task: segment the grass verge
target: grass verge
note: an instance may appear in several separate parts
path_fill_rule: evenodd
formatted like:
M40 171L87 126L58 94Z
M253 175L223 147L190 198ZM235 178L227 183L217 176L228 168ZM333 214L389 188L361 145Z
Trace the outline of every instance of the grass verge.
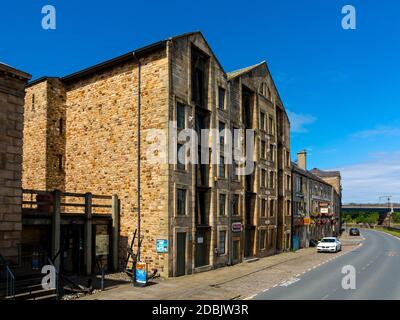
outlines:
M400 237L400 231L390 230L387 229L382 227L376 227L373 229L380 231L390 234L397 237Z

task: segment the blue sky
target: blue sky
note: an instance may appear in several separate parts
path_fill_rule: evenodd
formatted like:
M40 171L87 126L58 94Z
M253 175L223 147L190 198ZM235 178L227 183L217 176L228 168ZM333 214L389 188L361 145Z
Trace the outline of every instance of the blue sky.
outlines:
M307 149L309 168L338 169L342 171L345 201L379 202L378 196L391 194L400 203L400 116L398 109L400 102L400 41L400 2L391 0L363 0L337 1L333 0L227 1L102 1L14 0L1 3L0 38L0 60L30 73L36 78L44 75L62 76L150 43L181 33L197 30L201 30L226 70L230 71L267 60L273 76L292 122L292 156L294 160L297 150ZM49 3L57 9L57 30L46 30L41 29L41 8ZM357 30L343 30L341 26L341 8L348 3L357 9Z

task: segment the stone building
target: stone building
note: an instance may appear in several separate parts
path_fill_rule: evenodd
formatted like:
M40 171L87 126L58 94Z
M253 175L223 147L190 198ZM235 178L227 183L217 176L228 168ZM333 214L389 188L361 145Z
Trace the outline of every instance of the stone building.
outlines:
M336 191L335 187L320 177L307 170L306 151L302 151L298 153L297 163L292 164L293 193L292 197L293 205L292 219L293 247L298 248L308 247L310 240L317 240L326 236L332 236L340 232L340 213L341 207L340 196Z
M7 262L16 263L18 259L18 245L20 244L22 227L21 218L22 184L21 180L22 176L22 151L23 111L25 91L25 85L31 76L28 74L10 67L4 64L0 63L0 254Z
M341 175L340 171L326 171L315 168L311 170L312 173L331 185L333 186L332 192L333 204L333 211L338 222L337 230L340 232L342 224L341 218L342 202L342 192Z
M28 84L25 105L23 183L24 188L100 194L117 194L120 200L120 228L119 255L122 267L128 246L137 227L139 210L143 239L140 257L164 276L177 276L241 262L245 259L270 255L290 248L291 206L290 200L291 170L289 139L290 125L284 107L265 62L231 73L226 73L201 33L193 32L164 40L64 77L43 77ZM242 176L235 173L240 163L230 163L226 142L229 138L227 129L253 129L255 138L254 173ZM189 128L198 132L198 155L205 153L217 154L218 163L191 163L187 140L181 137ZM218 141L218 149L205 147L207 141ZM166 250L162 253L156 245L160 239L166 245ZM208 128L210 132L204 137L199 134ZM186 162L173 161L183 155ZM138 142L140 132L140 157L138 157ZM240 142L241 146L235 149L243 150L246 143Z

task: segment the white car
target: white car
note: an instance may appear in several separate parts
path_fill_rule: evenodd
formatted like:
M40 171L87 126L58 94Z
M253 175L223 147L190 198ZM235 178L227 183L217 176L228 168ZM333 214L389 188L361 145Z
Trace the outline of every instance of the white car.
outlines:
M340 241L335 237L326 237L322 239L321 240L317 246L317 252L332 252L337 253L335 252L341 251L342 246Z

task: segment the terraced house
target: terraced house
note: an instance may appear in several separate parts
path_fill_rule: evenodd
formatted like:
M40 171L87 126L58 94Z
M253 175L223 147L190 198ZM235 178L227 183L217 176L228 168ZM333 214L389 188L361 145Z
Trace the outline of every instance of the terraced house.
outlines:
M293 249L302 248L310 246L310 240L316 241L327 236L334 236L340 234L341 224L341 183L340 172L333 172L318 170L320 169L307 170L306 150L298 153L297 162L292 164L293 190L293 194L292 198L293 204L292 222L293 238Z
M128 247L138 223L139 211L143 238L140 257L164 276L179 276L241 262L245 259L268 256L289 249L291 240L291 189L290 124L284 107L265 62L227 74L200 32L193 32L164 40L64 77L45 77L31 82L27 89L25 107L23 187L29 189L111 195L116 194L120 200L119 239L118 243L120 267L126 257ZM182 151L187 155L185 141L172 138L171 121L179 132L186 129L195 129L199 134L198 144L203 152L206 140L219 139L218 163L168 162ZM235 168L240 164L227 162L226 129L254 130L253 172L247 175L237 175ZM157 153L164 161L152 162L148 152L157 143L163 148ZM200 136L200 130L212 129L207 136ZM246 138L237 149L245 150ZM157 129L157 136L152 135L150 129ZM161 242L165 245L162 251L157 244ZM78 253L73 259L82 259Z

